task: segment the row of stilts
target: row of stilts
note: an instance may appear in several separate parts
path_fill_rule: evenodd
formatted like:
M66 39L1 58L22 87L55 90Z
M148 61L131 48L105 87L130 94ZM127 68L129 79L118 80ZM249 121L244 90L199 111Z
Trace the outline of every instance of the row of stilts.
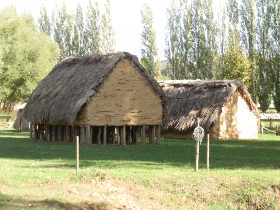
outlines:
M89 125L85 126L75 125L55 125L35 124L30 131L30 137L38 140L49 141L53 141L69 143L75 143L75 140L78 136L80 144L90 145L93 144L117 144L121 145L134 144L144 144L148 143L153 144L160 144L160 125L142 125L132 126L128 125L118 126L93 126Z

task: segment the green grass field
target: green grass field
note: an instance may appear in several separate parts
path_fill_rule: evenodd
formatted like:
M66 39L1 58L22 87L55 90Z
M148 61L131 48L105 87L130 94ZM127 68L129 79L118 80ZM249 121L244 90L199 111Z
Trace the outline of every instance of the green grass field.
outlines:
M75 164L75 146L71 144L65 144L54 142L40 142L28 139L28 134L17 132L9 128L0 127L0 209L121 209L125 208L168 209L280 209L280 137L267 134L260 136L259 140L249 141L211 141L210 156L210 172L206 171L206 143L202 143L200 151L200 168L198 173L194 173L194 155L195 149L193 141L181 140L162 140L160 145L136 145L120 146L112 145L102 146L97 145L80 147L80 172L76 177Z

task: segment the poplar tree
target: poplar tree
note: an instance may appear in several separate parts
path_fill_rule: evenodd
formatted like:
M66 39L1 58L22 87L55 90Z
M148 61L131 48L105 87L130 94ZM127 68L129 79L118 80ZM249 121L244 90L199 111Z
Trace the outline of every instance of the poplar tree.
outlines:
M86 17L86 27L84 37L84 43L86 43L84 47L85 53L86 54L100 54L101 52L100 45L101 41L100 26L100 16L99 7L97 1L94 6L90 0L87 8Z
M44 6L40 8L40 16L38 20L39 25L39 29L40 31L45 33L49 35L50 37L51 35L51 27L50 18L49 18L47 10L45 6Z
M82 8L80 4L78 3L76 11L75 25L74 30L74 38L76 45L76 54L81 56L85 54L84 37L84 20Z
M195 79L203 79L204 75L202 75L202 70L205 66L203 60L205 55L204 54L206 45L205 44L205 39L206 39L205 35L204 18L203 19L202 1L200 0L193 0L191 6L191 26L192 46L192 52L191 56L193 68L192 67L193 77Z
M158 56L158 50L156 44L156 34L153 25L153 17L151 7L147 5L144 5L141 11L141 15L143 28L141 35L142 46L141 47L141 63L146 69L150 75L154 77L154 78L159 76L160 74L160 68Z
M101 20L102 37L101 40L101 53L105 54L114 52L115 50L115 44L114 31L112 25L112 21L110 5L110 0L106 0L105 7L105 13L102 15Z
M271 29L272 33L272 41L271 45L272 53L272 78L271 80L273 84L273 99L275 108L279 114L280 110L280 30L279 32L280 24L280 2L277 0L273 0L272 3L272 24Z
M248 89L251 94L252 98L256 103L257 99L257 73L255 56L256 34L256 29L255 0L242 0L241 3L240 7L241 33L241 41L247 56L249 59L251 64L250 65L250 80L248 85Z
M191 11L190 9L188 0L184 0L180 2L181 9L181 19L182 23L180 25L180 49L179 47L180 53L180 60L181 58L180 67L180 79L190 79L193 77L190 70L190 57L189 55L191 51L191 45L192 39L190 31L191 31Z
M271 2L268 0L256 0L257 10L257 49L258 53L257 55L258 77L258 100L262 111L265 112L269 107L271 96L272 84L271 77L270 52L270 40L269 33L270 35L271 11L272 13Z
M171 7L167 9L167 31L165 41L166 41L166 45L165 54L167 59L168 65L168 71L167 73L170 78L175 79L179 79L180 77L177 71L180 67L180 49L179 51L180 43L180 17L178 14L178 10L176 7L174 0L173 0L171 4Z

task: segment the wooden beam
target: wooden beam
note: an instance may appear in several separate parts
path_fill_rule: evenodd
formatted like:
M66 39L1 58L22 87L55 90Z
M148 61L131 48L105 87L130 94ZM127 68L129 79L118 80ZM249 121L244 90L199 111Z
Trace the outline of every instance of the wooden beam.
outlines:
M65 126L65 132L64 141L67 143L69 143L69 138L70 140L69 136L70 137L69 133L70 129L70 126L66 125Z
M63 140L61 138L61 126L59 125L57 125L57 140L59 141Z
M106 145L107 139L107 128L106 124L103 128L103 145Z
M80 135L79 135L80 137L79 141L80 139L80 144L85 144L85 127L80 126Z
M144 125L142 126L141 127L141 142L142 144L146 144L145 130L145 125Z
M72 127L72 133L71 131L72 135L72 143L75 144L77 134L76 136L76 128L74 124Z
M92 138L90 137L92 137L91 133L91 129L90 125L87 125L86 130L86 144L88 145L92 144Z
M46 141L50 141L50 136L49 125L45 125L45 131Z

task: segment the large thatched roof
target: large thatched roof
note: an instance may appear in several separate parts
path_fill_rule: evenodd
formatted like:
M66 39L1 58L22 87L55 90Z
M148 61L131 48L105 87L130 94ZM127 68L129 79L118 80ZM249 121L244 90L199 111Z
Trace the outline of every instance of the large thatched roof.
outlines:
M148 82L156 94L161 98L164 112L166 112L165 103L165 95L156 81L151 77L148 74L139 62L136 56L126 52L119 52L100 56L100 55L69 58L56 65L46 78L43 79L32 93L24 110L23 116L34 123L45 122L52 124L59 123L65 123L69 124L73 123L82 107L86 105L90 98L95 95L101 86L111 73L119 61L123 59L128 59L135 68L142 76L146 78Z
M238 92L244 99L248 105L250 110L259 118L259 113L256 106L252 100L251 97L246 88L241 82L229 80L222 80L224 81L215 80L204 81L198 80L173 80L169 81L160 81L159 83L167 97L168 107L168 112L169 116L163 122L163 130L184 131L192 131L197 125L197 118L200 118L201 125L204 129L208 130L211 125L217 120L219 113L221 113L223 105L230 101L235 92Z

